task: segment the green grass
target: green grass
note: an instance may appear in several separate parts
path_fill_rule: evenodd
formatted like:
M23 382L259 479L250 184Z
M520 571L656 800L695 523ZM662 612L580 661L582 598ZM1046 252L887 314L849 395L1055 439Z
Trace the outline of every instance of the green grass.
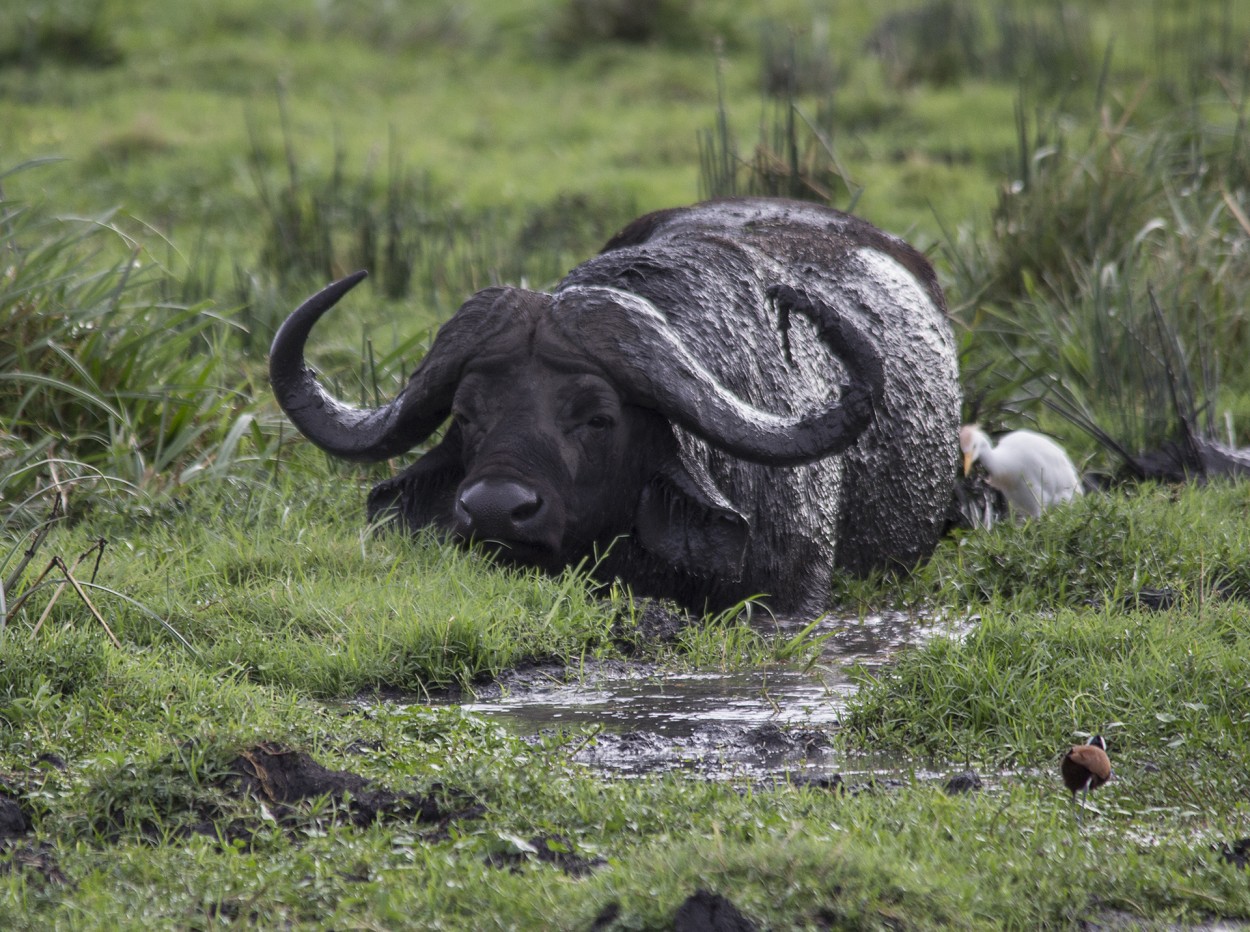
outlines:
M1098 469L1117 465L1075 422L1093 422L1134 449L1170 435L1180 411L1220 438L1247 444L1246 216L1244 4L1113 0L1090 6L902 1L841 5L833 18L805 2L624 5L611 0L390 4L46 0L0 26L0 459L0 796L20 801L34 832L0 844L0 927L584 928L615 910L617 928L669 928L678 905L699 887L723 894L764 928L1060 928L1124 917L1154 923L1250 918L1246 879L1213 848L1250 835L1250 678L1246 645L1250 499L1246 485L1118 488L1025 523L946 538L931 561L902 577L839 581L835 600L849 617L894 606L969 625L966 635L904 652L861 687L835 741L839 753L900 752L920 771L979 770L988 789L958 798L913 775L857 793L669 777L597 778L570 761L587 736L568 732L524 742L483 719L423 701L527 661L643 657L668 669L811 661L817 642L766 637L735 612L702 622L668 644L642 644L624 591L591 592L577 570L555 578L512 572L436 542L377 535L363 525L364 490L392 468L333 464L291 435L266 390L263 356L277 321L326 277L366 264L372 283L319 332L314 362L344 397L365 402L393 391L423 352L431 328L474 289L501 280L547 287L635 214L698 197L702 146L714 139L740 186L830 180L838 201L930 251L955 309L969 407L995 426L1039 421ZM427 794L465 813L442 826L396 818L357 828L348 798L265 804L230 791L233 761L260 746L295 749L400 793ZM1077 827L1055 771L1061 750L1095 730L1107 735L1116 773ZM535 858L534 846L607 862L578 878ZM1168 611L1140 610L1133 599L1148 589L1176 592ZM516 872L487 864L503 854L520 859Z
M856 696L850 725L868 743L928 748L935 755L1033 763L1053 750L1056 734L1076 736L1104 731L1120 750L1148 755L1201 745L1226 762L1243 758L1243 723L1250 719L1242 645L1248 577L1247 486L1242 483L1176 490L1146 485L1132 493L1091 494L1039 520L957 536L911 577L886 584L898 603L922 605L951 618L971 612L978 622L965 639L938 639L924 650L910 653ZM861 605L880 601L880 585L850 583L844 597ZM1149 609L1151 593L1171 593L1174 605L1163 612ZM1235 764L1230 772L1220 765L1220 777L1240 782Z
M0 915L90 927L126 926L136 910L157 927L194 925L223 910L248 923L252 910L313 928L346 924L454 927L486 917L521 928L581 928L614 902L626 927L660 928L695 888L718 890L756 919L783 928L833 920L854 926L1068 925L1091 910L1184 921L1211 915L1250 917L1243 879L1211 847L1246 835L1248 679L1244 602L1214 595L1246 577L1246 485L1088 497L1041 520L946 540L928 566L909 578L846 585L842 600L869 609L909 603L952 618L971 611L979 619L966 636L903 653L876 679L865 678L837 743L848 754L897 748L938 773L973 767L991 780L988 791L953 800L932 784L903 778L903 788L847 796L826 790L705 784L679 775L621 782L592 776L567 761L585 738L573 731L529 744L458 710L346 701L377 691L415 696L532 658L618 657L611 610L587 597L583 579L503 573L435 544L371 535L353 521L363 489L342 479L302 487L293 463L281 490L263 485L229 495L203 483L168 504L142 502L48 534L41 555L76 553L98 534L109 540L92 595L123 645L116 649L81 605L65 595L38 636L30 630L47 593L37 594L7 628L0 683L0 776L34 816L42 856L74 884L59 886L28 865L0 875ZM397 790L466 792L486 808L451 825L445 838L401 819L362 829L337 823L333 804L305 802L273 824L262 806L223 790L231 759L264 741L306 750L327 766L352 770ZM1078 831L1055 771L1060 750L1093 730L1107 734L1116 772ZM769 643L729 617L691 635L678 662L752 664L768 660ZM609 861L580 880L537 862L512 875L483 861L549 836L578 856ZM1169 612L1123 611L1117 599L1144 586L1174 586L1182 598ZM202 822L244 842L223 844L186 830ZM48 753L64 759L66 770L34 763Z

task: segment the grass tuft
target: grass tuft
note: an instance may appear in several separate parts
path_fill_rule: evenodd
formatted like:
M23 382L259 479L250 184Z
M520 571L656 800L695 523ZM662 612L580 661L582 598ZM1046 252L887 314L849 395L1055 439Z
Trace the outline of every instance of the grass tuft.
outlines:
M702 198L745 196L784 197L812 201L853 210L861 190L850 178L838 159L833 142L837 114L831 98L819 107L813 118L801 107L794 92L787 91L785 98L773 107L770 124L761 123L759 140L749 158L740 156L736 137L732 131L722 89L714 129L701 131L699 138L700 168L699 191Z
M550 29L549 41L569 55L584 48L607 42L617 42L634 44L663 43L678 46L688 46L701 40L690 4L673 0L565 0Z
M1020 110L1016 179L1001 188L990 242L965 237L948 245L955 277L951 300L968 333L963 359L968 395L983 407L982 417L1028 411L1085 451L1096 446L1076 425L1090 425L1132 455L1181 438L1185 419L1205 436L1236 445L1249 438L1245 390L1250 354L1250 323L1240 296L1250 285L1250 242L1245 169L1230 124L1198 115L1156 123L1142 117L1131 102L1113 120L1108 107L1094 130L1078 133L1061 128L1058 110L1034 132ZM1074 424L1043 415L1037 405L1043 399L1056 405ZM1240 113L1242 101L1226 99L1221 105Z
M242 374L230 368L224 349L232 323L207 305L185 307L161 303L157 296L166 273L143 259L143 252L108 216L91 220L58 218L31 204L0 199L3 221L0 225L0 312L7 324L0 338L0 403L5 413L0 462L0 492L25 518L10 517L5 526L23 528L42 520L45 498L55 492L76 512L95 496L156 488L230 470L268 442L252 414Z

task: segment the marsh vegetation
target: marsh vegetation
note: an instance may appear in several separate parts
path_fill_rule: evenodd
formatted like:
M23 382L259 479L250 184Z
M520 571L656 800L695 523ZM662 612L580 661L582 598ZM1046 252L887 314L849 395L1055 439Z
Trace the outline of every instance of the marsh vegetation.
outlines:
M556 578L504 570L436 541L377 536L363 526L363 492L388 470L331 463L285 427L265 386L265 353L275 325L301 297L337 273L370 265L373 301L327 326L315 362L340 396L370 401L394 391L465 294L495 281L550 285L636 214L711 194L754 191L827 199L911 240L930 254L951 297L969 415L989 428L1035 426L1059 437L1086 471L1122 478L1126 461L1190 432L1235 447L1250 446L1250 178L1245 119L1250 80L1250 9L1238 2L1001 3L918 0L839 4L834 17L805 2L698 4L604 0L391 4L40 0L0 25L0 755L0 927L665 928L696 890L720 895L764 928L1078 927L1082 922L1194 923L1250 919L1244 844L1250 825L1250 487L1244 482L1117 483L1030 522L950 535L915 573L837 583L840 624L887 611L960 622L960 638L932 638L857 676L841 722L819 728L839 762L885 751L903 766L842 784L802 761L765 780L667 772L620 780L578 763L595 735L572 727L522 736L452 702L519 666L631 662L662 672L796 670L820 664L825 629L775 631L761 611L662 626L621 587L593 591L577 569ZM1077 826L1056 768L1062 751L1094 731L1106 735L1114 771ZM971 769L985 779L980 792L947 794L944 778Z

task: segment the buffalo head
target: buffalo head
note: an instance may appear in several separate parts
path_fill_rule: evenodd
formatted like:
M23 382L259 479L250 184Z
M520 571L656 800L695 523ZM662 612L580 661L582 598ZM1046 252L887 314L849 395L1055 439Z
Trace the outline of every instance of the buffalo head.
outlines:
M404 473L375 487L368 504L371 516L391 514L411 529L432 526L463 540L480 542L512 561L553 571L592 556L623 536L673 570L736 578L750 528L697 462L681 453L683 431L724 455L776 467L808 463L845 450L871 422L884 382L881 353L852 321L793 286L752 282L752 301L772 307L776 326L784 331L793 312L804 316L850 376L845 385L830 385L825 403L794 414L777 414L734 394L696 357L655 304L622 288L564 283L554 294L495 287L474 294L438 332L428 353L397 398L376 409L357 409L330 396L303 361L304 346L314 323L365 276L362 271L329 286L299 307L280 328L272 345L269 374L279 402L296 426L317 445L337 456L360 461L380 461L411 450L449 421L441 441Z

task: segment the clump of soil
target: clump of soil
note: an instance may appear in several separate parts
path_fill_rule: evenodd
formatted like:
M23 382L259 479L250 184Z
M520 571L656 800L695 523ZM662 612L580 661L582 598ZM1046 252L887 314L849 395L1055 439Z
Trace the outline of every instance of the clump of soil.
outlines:
M619 614L613 624L612 635L617 644L627 655L632 656L653 652L655 646L676 641L681 634L699 620L672 603L650 599L643 599L638 602L631 620Z
M951 795L955 795L979 791L983 788L983 783L979 775L970 769L949 778L945 786L945 791Z
M773 784L775 786L787 783L791 786L840 793L845 793L849 791L848 785L840 773L815 775L801 774L785 774L783 780Z
M730 901L722 895L699 889L682 903L674 914L671 928L676 932L757 932L759 926L743 913ZM613 901L607 904L598 914L590 927L590 932L605 932L615 926L621 917L620 902Z
M62 884L66 882L66 878L53 854L53 849L45 844L9 842L0 842L0 874L10 873L15 870L29 871L47 883Z
M397 793L374 785L371 781L352 772L329 770L305 753L266 743L243 751L231 764L231 790L234 795L252 797L280 810L274 813L280 820L291 812L290 807L305 800L327 797L351 824L363 827L386 818L423 823L439 822L452 814L434 794L423 796L411 793Z
M830 749L832 745L827 735L819 731L809 729L784 727L778 724L769 722L761 725L747 731L743 736L744 741L755 749L756 753L762 756L770 754L777 755L783 754L815 757Z
M673 926L675 932L755 932L759 927L725 897L705 890L698 890L684 901L674 915Z
M34 830L33 821L29 813L18 800L7 794L8 784L0 781L0 875L19 870L29 871L47 882L58 884L65 882L65 878L49 846L42 844L32 844L27 838Z
M32 826L30 818L17 801L6 796L0 794L0 843L23 836L31 831Z
M576 854L570 841L562 836L540 835L529 840L527 844L532 850L517 850L492 853L485 858L487 865L500 868L508 868L517 873L521 865L530 861L553 864L572 877L585 876L608 862L602 857L587 858Z
M1235 841L1229 844L1211 846L1218 851L1223 859L1238 869L1245 870L1250 862L1250 836Z
M428 794L391 791L353 772L327 769L305 752L264 741L241 752L210 785L210 793L189 792L181 801L181 813L189 813L192 819L171 826L148 818L136 823L141 835L156 844L166 839L201 835L219 839L224 844L249 844L269 820L290 831L306 825L310 820L363 827L381 821L400 821L432 825L434 838L454 819L477 816L484 810L467 793L435 785ZM102 838L115 841L121 837L132 815L124 802L99 815L95 829ZM263 804L266 812L239 817L229 801L253 800ZM310 812L307 802L325 799L329 805Z

